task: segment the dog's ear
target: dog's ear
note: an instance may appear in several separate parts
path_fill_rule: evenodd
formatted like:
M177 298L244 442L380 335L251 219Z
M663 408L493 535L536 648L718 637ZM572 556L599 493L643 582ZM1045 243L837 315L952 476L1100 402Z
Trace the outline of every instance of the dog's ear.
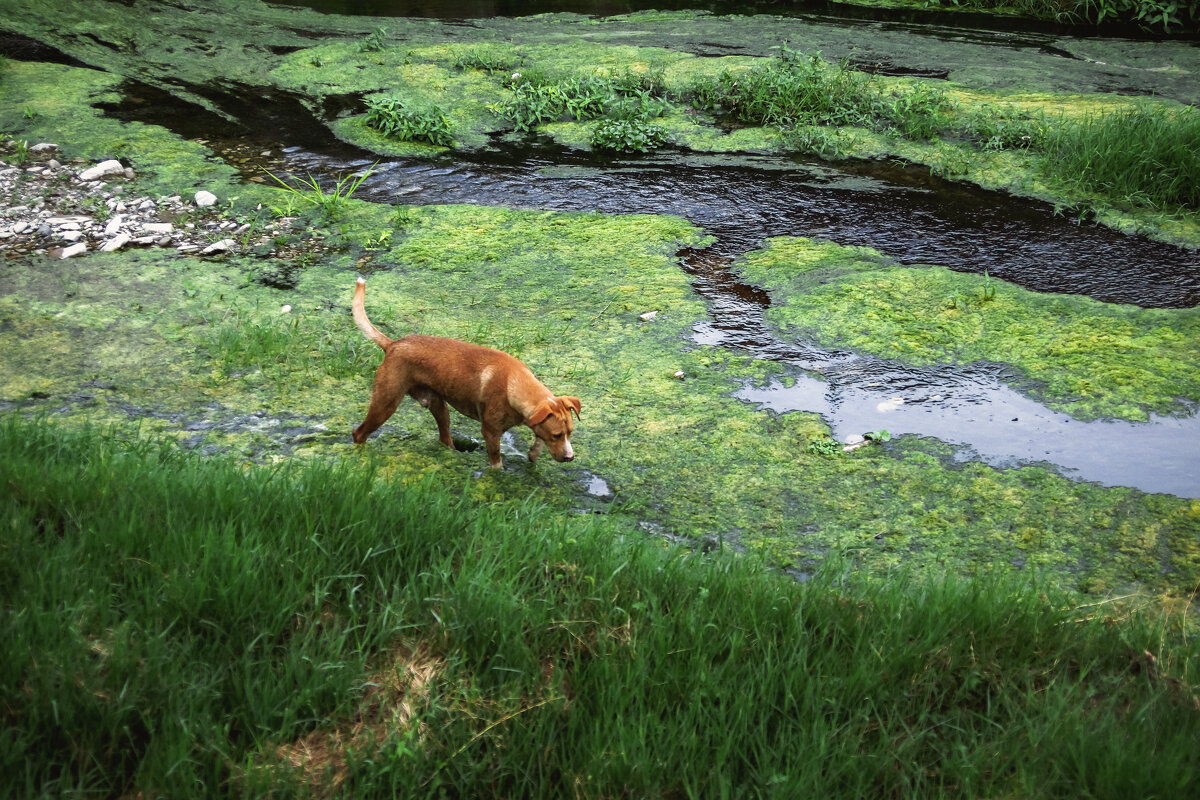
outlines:
M537 406L528 419L526 424L532 427L540 423L553 413L568 415L573 412L578 418L581 408L579 397L557 397L546 401Z
M532 427L544 421L555 409L551 401L547 400L538 405L529 417L526 424Z
M564 413L573 412L578 419L581 409L581 403L579 397L567 396L556 398L561 405Z

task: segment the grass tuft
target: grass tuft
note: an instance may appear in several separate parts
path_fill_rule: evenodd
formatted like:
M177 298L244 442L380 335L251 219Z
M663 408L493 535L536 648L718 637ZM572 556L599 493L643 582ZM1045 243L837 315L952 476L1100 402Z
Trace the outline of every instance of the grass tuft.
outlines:
M1085 192L1100 192L1133 204L1171 210L1181 208L1200 209L1200 113L1188 106L1177 112L1154 109L1093 116L1052 130L1047 136L1045 168L1052 176Z

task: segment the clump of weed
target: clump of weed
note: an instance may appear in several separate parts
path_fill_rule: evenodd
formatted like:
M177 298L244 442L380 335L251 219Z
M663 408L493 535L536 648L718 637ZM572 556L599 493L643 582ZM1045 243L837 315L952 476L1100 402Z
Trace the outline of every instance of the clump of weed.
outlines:
M378 52L384 50L388 41L387 28L383 26L378 26L358 44L358 48L359 52Z
M982 150L989 151L1021 150L1036 149L1044 146L1047 133L1047 121L1043 111L1031 113L1013 108L984 104L966 115L965 121L959 127L960 134Z
M453 61L454 66L460 70L473 69L491 72L511 72L519 68L524 59L512 47L490 44L480 44L456 55Z
M1057 127L1047 137L1044 170L1050 176L1083 192L1098 192L1134 204L1163 209L1179 208L1200 209L1200 113L1189 107L1177 111L1141 109L1093 116Z
M529 74L514 73L508 84L509 94L502 101L488 105L489 110L512 122L517 131L529 131L540 124L568 118L579 120L595 119L602 116L608 103L615 97L611 82L599 77L572 77L556 80L537 73Z
M450 147L454 144L453 128L448 116L438 105L419 105L410 100L393 95L366 98L365 103L367 108L366 121L367 125L389 137L402 141L423 142L442 147Z
M506 83L510 92L502 101L488 105L490 110L511 122L518 131L529 131L540 124L568 119L579 121L605 119L593 136L592 144L599 149L648 151L666 142L666 133L649 121L666 112L670 105L660 96L662 78L652 73L625 72L616 77L586 76L553 77L537 72L515 73Z
M884 89L877 85L872 75L852 69L845 63L836 66L826 62L818 51L809 55L784 46L776 47L776 56L741 73L727 71L702 78L684 92L697 107L710 112L725 115L740 123L776 127L786 131L801 127L826 126L860 126L917 139L929 139L949 126L954 105L941 89L922 84Z
M833 456L840 455L843 450L843 445L831 436L826 435L810 441L807 447L807 452L816 455Z
M649 152L663 145L667 140L667 133L661 126L642 119L602 120L593 131L591 142L593 149L623 152Z
M361 185L373 173L373 168L355 174L344 176L337 181L330 191L326 191L311 174L304 179L296 179L300 186L293 186L272 173L268 173L283 189L287 193L285 202L288 210L295 210L296 204L303 203L319 207L327 219L334 220L341 216L349 199ZM284 217L289 214L279 214Z

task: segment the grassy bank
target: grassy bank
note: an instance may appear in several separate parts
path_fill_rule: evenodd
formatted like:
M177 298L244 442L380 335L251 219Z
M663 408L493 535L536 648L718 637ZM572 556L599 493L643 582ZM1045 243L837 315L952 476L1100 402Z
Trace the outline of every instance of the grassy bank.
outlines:
M744 558L698 556L627 532L609 520L559 517L520 497L482 505L425 484L381 481L373 464L252 466L227 458L199 459L126 430L75 433L9 416L0 421L0 489L6 534L0 541L4 770L10 795L284 796L341 789L360 797L842 796L1178 797L1194 792L1200 767L1195 638L1168 619L1104 606L1080 608L1037 582L904 576L874 583L832 566L802 585Z

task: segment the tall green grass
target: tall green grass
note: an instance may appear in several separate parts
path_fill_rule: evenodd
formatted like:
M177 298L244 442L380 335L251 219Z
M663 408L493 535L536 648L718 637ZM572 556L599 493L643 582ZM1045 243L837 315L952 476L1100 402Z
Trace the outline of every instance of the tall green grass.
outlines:
M345 465L252 466L225 459L205 460L112 431L74 433L8 416L0 421L0 710L0 764L8 796L289 796L333 793L357 797L1062 797L1185 797L1196 793L1200 762L1195 641L1149 614L1105 619L1105 607L1072 611L1065 599L1025 580L910 576L870 584L837 564L802 585L739 556L692 554L607 524L555 517L527 497L481 507L427 485L395 486L377 474L369 454L349 454ZM284 768L278 747L303 740L315 759L305 771ZM410 704L411 720L389 723L381 703Z
M775 56L744 72L723 71L716 76L701 78L684 92L699 107L708 111L727 115L740 123L778 127L786 131L799 126L858 126L892 132L912 139L930 139L950 125L953 105L942 90L922 83L906 90L889 90L877 85L872 75L850 68L847 64L833 65L826 62L819 53L807 54L783 46L775 48Z
M1047 152L1046 169L1051 176L1082 191L1102 193L1131 203L1172 210L1176 208L1200 209L1200 114L1190 107L1176 112L1160 110L1135 110L1123 113L1092 116L1080 121L1061 125L1048 131L1044 146Z
M1063 22L1099 25L1117 23L1136 24L1147 30L1167 33L1194 32L1200 30L1200 0L927 0L925 4L977 9L986 12L1009 10L1025 16Z

